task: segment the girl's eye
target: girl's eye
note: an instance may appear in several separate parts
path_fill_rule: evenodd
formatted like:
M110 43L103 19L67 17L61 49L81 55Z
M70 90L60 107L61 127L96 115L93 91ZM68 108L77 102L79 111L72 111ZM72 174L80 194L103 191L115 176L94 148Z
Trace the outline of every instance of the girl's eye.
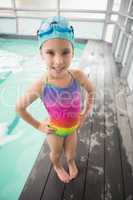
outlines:
M49 52L45 52L47 53L45 54L54 55L54 52L50 51Z
M62 53L64 54L62 55L65 55L70 54L68 53L70 52L66 51Z

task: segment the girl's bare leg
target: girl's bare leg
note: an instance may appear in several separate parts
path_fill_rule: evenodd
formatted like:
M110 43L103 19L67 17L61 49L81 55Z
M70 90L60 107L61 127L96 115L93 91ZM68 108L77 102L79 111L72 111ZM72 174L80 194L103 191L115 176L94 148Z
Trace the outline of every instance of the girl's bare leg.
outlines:
M68 165L70 177L70 180L74 179L77 175L78 173L78 169L75 162L76 149L77 145L77 134L76 132L66 137L64 143L64 149L66 158Z
M53 164L54 169L56 172L60 180L66 183L68 183L70 181L70 177L68 173L67 173L63 167L60 162L60 157L63 149L64 139L65 138L59 137L53 134L49 134L47 137L47 140L51 151L50 154L50 158Z

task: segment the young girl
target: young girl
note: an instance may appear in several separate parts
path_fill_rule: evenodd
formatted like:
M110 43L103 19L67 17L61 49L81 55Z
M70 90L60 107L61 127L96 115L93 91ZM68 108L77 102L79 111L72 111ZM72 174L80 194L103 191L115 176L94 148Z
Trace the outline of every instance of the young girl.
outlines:
M87 77L82 71L69 69L70 64L72 60L74 52L74 34L73 27L68 24L67 20L63 17L59 17L50 18L42 22L37 34L39 43L40 52L42 59L46 61L47 67L47 72L29 88L25 95L19 100L16 106L16 110L23 119L34 127L42 132L47 134L47 139L50 149L50 158L53 164L54 169L56 172L60 180L66 183L75 178L78 173L78 169L75 162L75 158L77 141L77 129L82 126L89 112L93 111L92 110L94 87ZM32 115L25 109L34 101L39 97L40 97L49 114L49 118L42 122L41 122L34 118L33 119ZM81 103L80 86L83 86L87 92L87 98L86 105L84 109L81 114ZM63 151L63 149L67 161L69 172L65 171L65 170L60 162L60 157Z

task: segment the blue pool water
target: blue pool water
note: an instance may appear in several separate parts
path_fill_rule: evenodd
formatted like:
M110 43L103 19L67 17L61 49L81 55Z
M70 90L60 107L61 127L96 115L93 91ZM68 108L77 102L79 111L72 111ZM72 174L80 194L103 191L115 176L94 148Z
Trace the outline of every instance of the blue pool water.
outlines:
M17 200L22 190L26 180L31 170L39 152L43 143L45 139L45 134L41 134L40 132L33 128L25 122L16 114L14 110L17 99L24 93L27 88L36 78L40 76L45 67L40 58L38 49L37 45L37 41L33 40L13 39L8 39L0 38L0 200ZM28 108L32 115L40 120L47 118L47 113L42 104L39 98ZM81 56L85 45L76 43L75 54L73 62L74 65L78 65L78 60Z

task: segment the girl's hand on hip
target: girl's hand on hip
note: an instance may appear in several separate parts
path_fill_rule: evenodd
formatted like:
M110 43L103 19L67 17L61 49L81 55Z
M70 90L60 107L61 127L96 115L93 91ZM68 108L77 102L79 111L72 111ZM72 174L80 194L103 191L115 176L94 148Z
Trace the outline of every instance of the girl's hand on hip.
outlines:
M49 119L44 120L46 121L40 122L40 124L38 128L41 132L48 134L53 134L54 133L56 129L51 127L50 128L49 121L50 123Z

